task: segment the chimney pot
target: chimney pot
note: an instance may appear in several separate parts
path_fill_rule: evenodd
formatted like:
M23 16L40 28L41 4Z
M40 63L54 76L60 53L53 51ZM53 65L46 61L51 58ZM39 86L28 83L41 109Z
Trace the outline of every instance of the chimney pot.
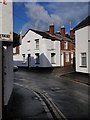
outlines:
M73 28L70 28L70 38L74 39L72 38L74 38L74 33Z
M64 25L62 26L61 27L61 35L64 36L65 36L65 29Z
M66 31L65 36L68 37L68 32L67 33Z
M49 26L49 33L53 35L54 33L54 24L52 22Z

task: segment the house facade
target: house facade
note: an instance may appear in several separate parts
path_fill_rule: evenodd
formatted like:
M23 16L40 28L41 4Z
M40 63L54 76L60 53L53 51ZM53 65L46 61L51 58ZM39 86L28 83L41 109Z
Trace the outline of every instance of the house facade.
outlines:
M75 32L75 40L76 42L75 41L76 47L76 70L77 72L88 73L90 74L90 16L89 16L86 18L74 28Z
M45 32L43 32L35 30L30 29L24 36L22 40L21 45L13 49L14 54L13 58L14 60L14 64L18 66L37 67L57 67L71 65L73 64L73 57L75 57L74 44L72 41L74 36L73 29L70 32L70 39L66 33L65 35L65 27L61 28L61 32L55 33L54 32L54 25L52 24L50 24L49 29L49 31ZM40 59L40 63L36 64L35 61L38 59L36 58ZM23 61L25 62L22 62Z
M13 50L14 56L13 54L14 63L15 65L23 67L56 67L60 66L60 53L61 55L59 48L60 50L60 40L52 36L51 36L45 32L35 30L31 29L26 32L26 33L23 37L21 41L21 45L13 49L15 50Z
M67 36L69 35L65 32L65 28L63 25L61 28L61 32L57 32L55 35L61 39L60 47L61 45L60 49L61 53L61 66L66 66L74 64L73 63L73 59L75 56L74 41L73 43L74 38L74 34L73 29L70 29L70 36Z

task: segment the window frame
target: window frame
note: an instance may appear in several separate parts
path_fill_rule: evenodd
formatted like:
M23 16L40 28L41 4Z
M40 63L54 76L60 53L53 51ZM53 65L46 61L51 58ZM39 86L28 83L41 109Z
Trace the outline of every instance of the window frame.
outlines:
M87 56L86 52L82 52L84 53L80 53L80 60L81 58L80 63L80 67L87 67ZM85 62L84 63L83 65L83 58Z
M69 62L69 53L67 51L65 54L65 62ZM68 58L66 57L68 54Z
M56 53L51 53L51 64L55 64L56 63L55 59L56 55ZM53 55L53 56L52 57L52 55ZM53 60L52 61L52 59L53 59Z
M39 39L35 39L36 45L36 49L39 50Z
M64 41L64 49L68 49L68 42L66 41Z

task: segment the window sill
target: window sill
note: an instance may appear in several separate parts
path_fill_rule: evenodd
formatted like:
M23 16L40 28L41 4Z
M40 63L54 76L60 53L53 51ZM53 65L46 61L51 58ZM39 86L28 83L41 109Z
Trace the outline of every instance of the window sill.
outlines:
M57 49L46 49L49 51L55 51Z
M80 67L87 68L87 66L78 66Z
M38 48L34 50L39 50L39 48Z

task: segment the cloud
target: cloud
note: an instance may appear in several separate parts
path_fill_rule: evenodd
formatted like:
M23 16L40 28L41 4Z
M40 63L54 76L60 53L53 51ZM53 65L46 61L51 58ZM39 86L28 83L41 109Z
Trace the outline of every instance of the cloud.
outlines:
M22 29L28 29L29 27L32 28L42 30L46 30L44 31L48 30L48 27L50 23L56 24L59 25L62 23L62 19L58 15L53 13L49 14L48 12L49 11L45 9L44 6L41 5L37 3L25 3L25 6L27 10L26 14L30 20L30 22L28 23L25 24L27 25L24 25Z
M83 19L88 15L88 3L80 2L82 3L78 2L64 2L66 3L61 2L57 3L57 2L42 3L38 3L34 2L36 3L25 3L26 13L26 14L30 20L30 22L26 23L23 27L22 29L25 30L30 28L42 30L48 30L48 27L50 23L56 24L55 25L58 29L61 25L65 24L64 25L68 23L69 25L70 21L73 22L77 23L81 21Z

